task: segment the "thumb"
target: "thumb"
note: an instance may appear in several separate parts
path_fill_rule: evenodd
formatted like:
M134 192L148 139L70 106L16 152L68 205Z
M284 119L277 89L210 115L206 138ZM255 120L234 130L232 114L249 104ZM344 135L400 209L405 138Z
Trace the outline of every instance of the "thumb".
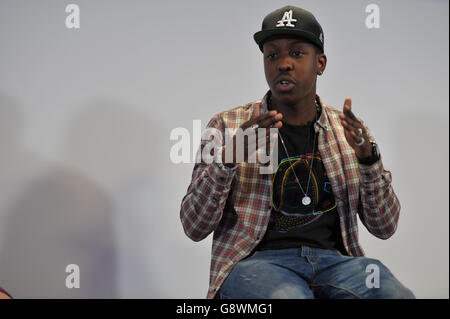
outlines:
M343 111L345 113L349 112L350 110L351 112L351 108L352 102L351 98L346 98L344 102Z

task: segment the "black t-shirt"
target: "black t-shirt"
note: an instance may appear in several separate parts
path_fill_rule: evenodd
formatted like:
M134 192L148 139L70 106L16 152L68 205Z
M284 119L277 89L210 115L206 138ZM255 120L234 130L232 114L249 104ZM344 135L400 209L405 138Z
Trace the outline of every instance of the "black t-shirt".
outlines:
M279 130L278 147L278 167L273 177L272 209L269 223L264 239L257 245L256 250L295 248L305 245L318 248L337 249L343 253L347 254L343 245L336 202L318 149L313 122L303 126L296 126L285 123ZM302 202L306 192L312 202L306 206ZM290 158L286 153L279 137L283 137ZM313 168L310 174L310 164Z

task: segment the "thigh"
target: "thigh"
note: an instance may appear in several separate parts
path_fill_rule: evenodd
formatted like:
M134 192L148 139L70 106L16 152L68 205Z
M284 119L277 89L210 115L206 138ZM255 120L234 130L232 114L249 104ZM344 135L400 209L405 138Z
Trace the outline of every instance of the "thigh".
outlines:
M415 297L412 292L396 279L389 269L378 260L364 257L349 257L343 256L341 261L321 271L314 279L312 286L315 296L319 298L350 298L373 299L414 299Z
M221 287L220 292L220 297L225 299L229 298L238 299L252 298L253 299L310 299L314 298L307 282L291 269L275 262L258 258L253 257L243 260L237 263Z

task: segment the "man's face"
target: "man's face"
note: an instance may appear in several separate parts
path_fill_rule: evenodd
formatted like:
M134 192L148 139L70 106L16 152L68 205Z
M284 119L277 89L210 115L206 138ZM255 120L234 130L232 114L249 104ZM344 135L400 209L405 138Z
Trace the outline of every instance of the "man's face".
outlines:
M317 57L315 47L311 44L297 37L285 36L279 36L269 39L264 43L263 48L265 76L274 100L278 103L292 104L305 97L310 97L315 95L315 86L317 73L322 64Z

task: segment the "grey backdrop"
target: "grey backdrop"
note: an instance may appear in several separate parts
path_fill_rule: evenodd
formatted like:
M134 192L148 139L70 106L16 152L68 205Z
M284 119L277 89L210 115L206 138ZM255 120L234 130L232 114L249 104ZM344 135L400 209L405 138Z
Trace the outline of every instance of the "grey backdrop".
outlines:
M251 38L267 13L288 3L274 0L182 1L132 1L118 0L36 1L0 0L0 284L17 298L204 298L208 285L211 236L199 243L192 242L184 235L179 219L180 204L190 181L193 164L173 164L168 154L175 141L169 140L170 132L178 126L192 131L193 120L202 120L203 127L215 113L261 98L267 90L261 54ZM385 167L393 173L393 185L402 205L398 230L390 240L383 241L371 236L361 224L360 240L368 256L381 259L403 283L420 298L448 298L449 249L448 142L449 123L448 66L448 1L322 1L293 1L289 3L312 11L323 26L328 66L318 81L318 92L326 103L341 109L346 96L352 97L354 112L367 123L380 146ZM78 4L81 11L81 29L65 28L65 6L70 3ZM65 266L73 263L80 266L80 288L68 289L65 285ZM380 6L380 29L367 29L365 7L372 2Z

